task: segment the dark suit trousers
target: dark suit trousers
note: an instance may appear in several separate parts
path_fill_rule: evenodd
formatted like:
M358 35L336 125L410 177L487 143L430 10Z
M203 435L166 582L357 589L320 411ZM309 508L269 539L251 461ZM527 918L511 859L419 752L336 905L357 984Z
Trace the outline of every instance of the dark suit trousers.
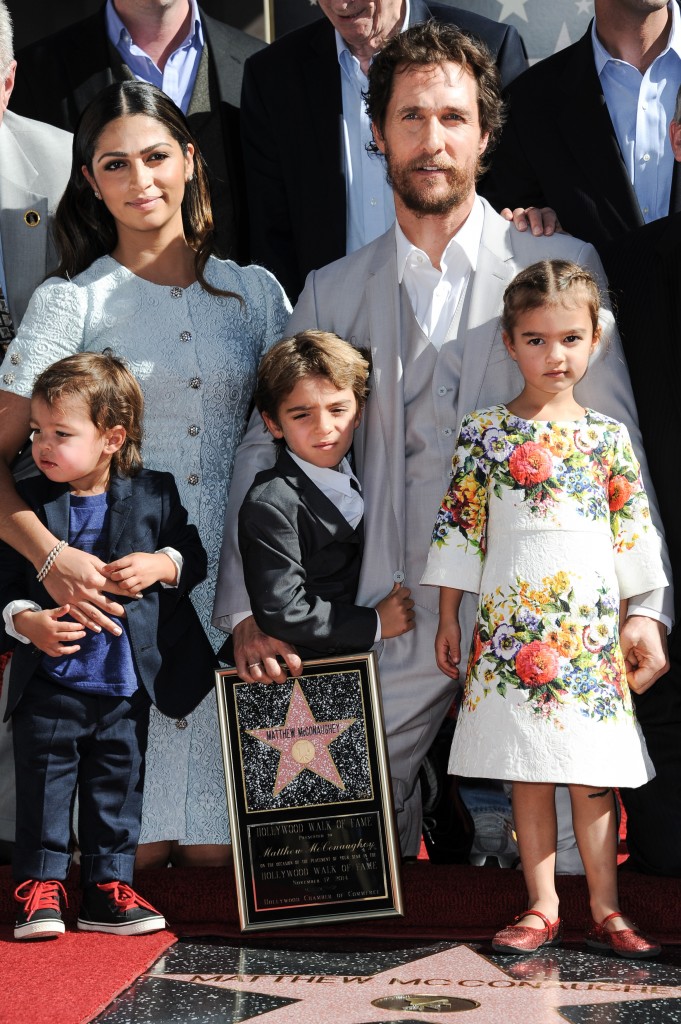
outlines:
M12 717L17 799L16 841L13 858L13 874L16 881L66 879L70 864L70 823L76 785L79 799L78 836L81 853L81 885L117 880L131 884L141 818L144 768L150 701L143 689L128 698L91 695L60 687L38 673L30 681Z
M634 695L635 707L651 758L657 773L654 779L638 789L622 789L621 793L628 816L627 827L627 844L630 855L627 867L649 874L669 876L681 876L681 636L677 642L678 625L670 642L670 671L642 695Z

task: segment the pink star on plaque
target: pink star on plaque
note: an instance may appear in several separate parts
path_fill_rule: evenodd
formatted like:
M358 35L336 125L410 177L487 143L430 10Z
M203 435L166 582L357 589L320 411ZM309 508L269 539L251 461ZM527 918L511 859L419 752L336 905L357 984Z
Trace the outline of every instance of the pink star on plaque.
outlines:
M280 751L280 759L273 793L275 797L305 769L312 771L341 790L346 789L329 750L329 745L355 722L356 718L343 720L317 721L314 717L297 679L294 684L285 722L281 725L262 729L248 729L248 733L264 743Z

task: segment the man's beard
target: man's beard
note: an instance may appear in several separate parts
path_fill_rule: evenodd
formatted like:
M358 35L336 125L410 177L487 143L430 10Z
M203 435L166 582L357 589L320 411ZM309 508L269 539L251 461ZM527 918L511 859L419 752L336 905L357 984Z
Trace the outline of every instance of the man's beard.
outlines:
M432 189L424 182L420 182L412 177L412 172L417 171L425 165L440 166L437 162L421 159L400 165L392 157L387 146L385 152L387 181L396 195L410 211L418 215L445 214L463 204L475 189L477 166L447 166L443 173L448 187L443 193L442 188ZM437 177L442 178L442 170Z

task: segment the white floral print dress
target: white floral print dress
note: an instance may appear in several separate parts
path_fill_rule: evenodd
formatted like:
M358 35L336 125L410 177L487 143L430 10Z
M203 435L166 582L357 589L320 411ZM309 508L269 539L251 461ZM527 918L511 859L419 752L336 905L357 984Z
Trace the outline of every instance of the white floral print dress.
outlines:
M615 420L588 409L581 420L567 422L525 421L501 405L464 417L453 462L453 478L437 517L423 583L479 593L477 616L449 769L454 774L522 781L637 787L655 775L632 705L619 643L619 600L667 585L658 536L651 523L648 503L626 428Z

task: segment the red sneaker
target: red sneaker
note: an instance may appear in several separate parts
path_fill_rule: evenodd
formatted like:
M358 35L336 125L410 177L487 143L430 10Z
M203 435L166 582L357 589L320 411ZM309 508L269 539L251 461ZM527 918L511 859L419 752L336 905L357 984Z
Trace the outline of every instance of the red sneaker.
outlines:
M118 880L88 886L84 891L77 926L79 930L103 932L124 935L132 935L145 934L164 929L166 925L164 917L128 885Z
M61 912L61 897L67 907L68 905L65 889L60 881L52 880L41 881L29 879L19 885L16 889L14 895L16 901L23 905L17 915L14 930L14 937L19 940L53 938L63 934L65 930Z

